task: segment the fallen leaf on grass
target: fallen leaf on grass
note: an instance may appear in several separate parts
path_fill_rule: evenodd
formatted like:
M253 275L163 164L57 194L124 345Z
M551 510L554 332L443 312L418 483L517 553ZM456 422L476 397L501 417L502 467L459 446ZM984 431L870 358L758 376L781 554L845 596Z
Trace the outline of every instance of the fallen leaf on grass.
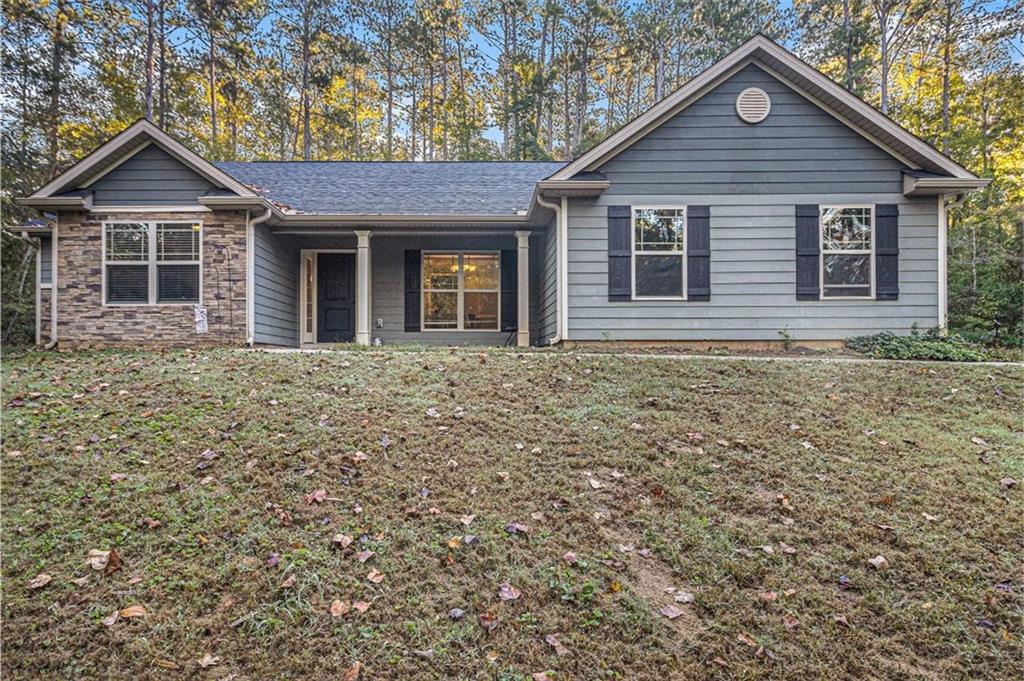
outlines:
M104 570L108 563L111 551L92 549L88 552L86 561L95 571Z
M368 550L364 550L357 553L356 557L360 563L364 563L375 555L375 552Z
M762 603L768 603L776 601L778 597L777 593L773 591L760 592L759 599Z
M555 634L545 635L545 640L554 650L557 656L563 656L569 653L569 650L561 643L560 638L561 634Z
M354 541L354 537L341 533L337 533L332 538L332 543L336 546L343 548L347 547Z
M749 634L743 633L739 633L736 638L739 642L743 643L749 647L758 647L756 642Z
M794 628L799 625L799 621L797 617L789 613L785 613L783 616L783 620L784 626L788 629Z
M279 588L289 588L294 585L295 581L296 581L296 577L294 573L291 573L285 580L280 583Z
M375 584L380 584L385 578L385 574L375 569L373 569L366 575L366 579Z
M662 607L658 612L663 616L671 620L673 620L678 617L685 613L683 611L673 605L669 605Z
M550 681L551 677L547 671L543 671L541 672L535 672L531 674L531 681Z
M350 603L347 600L343 601L339 599L334 599L330 605L329 611L332 617L338 618L348 613L351 607Z
M938 520L937 516L932 515L926 512L922 512L921 514L924 519L931 522Z
M107 627L111 627L116 623L120 616L120 612L117 610L115 610L101 620L102 624Z
M104 570L104 574L108 575L121 569L123 562L119 554L116 549L112 549L109 553L107 563Z
M358 464L364 462L368 460L368 455L361 451L357 451L352 455L351 459L354 463Z
M1009 489L1017 485L1017 481L1011 477L1005 477L1000 480L1000 484L1005 488Z
M509 523L506 527L506 531L510 534L527 534L529 530L528 526L517 522L512 522L514 523Z
M28 582L28 589L39 589L47 585L52 579L51 575L44 573L40 573Z
M468 527L475 519L475 514L467 514L469 515L464 515L460 517L460 521L463 525Z
M311 505L321 503L325 500L327 493L325 489L317 489L305 495L305 501L307 505Z
M114 473L109 478L111 482L118 482L127 478L127 474L119 473Z
M352 607L361 614L366 612L370 607L371 603L364 601L355 601Z
M131 618L144 616L148 614L143 605L134 605L122 609L118 612L121 618Z
M874 558L869 559L868 562L870 564L878 570L883 570L888 568L889 564L886 558L880 555L879 555Z
M689 603L693 603L695 598L693 594L685 591L681 591L676 594L674 598L675 602L688 604Z
M454 621L460 620L464 617L465 613L463 609L457 608L452 608L448 614L449 618Z
M839 614L833 616L834 622L838 625L849 628L850 625L845 615Z
M574 565L578 563L578 558L575 553L570 551L563 555L563 559L566 563L570 565Z
M499 586L499 596L502 601L517 600L521 595L521 591L516 588L506 581Z
M361 662L357 662L343 675L343 681L357 681L360 676L363 666Z
M280 558L279 554L275 553L270 553L267 558L266 562L266 566L271 568L276 567L279 563Z
M202 668L207 668L216 665L220 662L220 658L212 655L211 653L207 652L203 656L198 662L199 666Z
M605 485L600 481L594 478L590 478L588 481L590 487L595 490L603 488Z
M494 630L498 623L497 619L492 615L488 613L479 615L479 625L489 632Z

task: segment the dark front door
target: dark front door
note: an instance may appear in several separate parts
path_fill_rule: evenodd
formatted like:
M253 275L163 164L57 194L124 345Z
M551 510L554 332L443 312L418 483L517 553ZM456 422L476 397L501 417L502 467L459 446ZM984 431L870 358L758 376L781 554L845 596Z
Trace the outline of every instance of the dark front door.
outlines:
M348 253L322 253L317 256L317 343L353 342L355 331L355 255Z

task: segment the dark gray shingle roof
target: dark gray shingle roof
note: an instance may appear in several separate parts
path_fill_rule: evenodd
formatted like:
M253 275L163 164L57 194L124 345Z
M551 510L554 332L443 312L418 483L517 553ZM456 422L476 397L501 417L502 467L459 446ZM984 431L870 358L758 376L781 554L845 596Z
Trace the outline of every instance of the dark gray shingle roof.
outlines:
M563 167L563 163L539 162L312 162L218 162L217 166L267 199L298 213L448 215L512 215L529 207L535 183Z

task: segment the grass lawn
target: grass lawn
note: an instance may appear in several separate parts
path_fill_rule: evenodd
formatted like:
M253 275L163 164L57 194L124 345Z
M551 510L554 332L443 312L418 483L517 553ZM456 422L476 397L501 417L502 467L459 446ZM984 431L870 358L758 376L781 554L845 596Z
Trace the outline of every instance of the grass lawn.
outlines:
M359 663L363 679L458 678L487 679L886 678L1023 678L1024 661L1024 369L1015 367L598 357L571 354L456 351L272 354L223 352L27 354L3 361L3 678L341 679Z

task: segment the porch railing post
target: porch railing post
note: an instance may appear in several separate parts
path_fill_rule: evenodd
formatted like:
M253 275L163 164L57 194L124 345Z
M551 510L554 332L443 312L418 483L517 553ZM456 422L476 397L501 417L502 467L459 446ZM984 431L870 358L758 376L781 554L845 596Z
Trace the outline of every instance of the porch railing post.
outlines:
M356 344L370 346L370 288L371 284L370 269L370 253L369 244L371 231L356 230L355 234L357 238L357 260L356 267L357 275L356 298Z
M517 347L528 347L530 343L529 296L529 231L515 231L518 242L517 267L517 282L518 286L517 299L518 308L517 313L518 322L517 335Z

